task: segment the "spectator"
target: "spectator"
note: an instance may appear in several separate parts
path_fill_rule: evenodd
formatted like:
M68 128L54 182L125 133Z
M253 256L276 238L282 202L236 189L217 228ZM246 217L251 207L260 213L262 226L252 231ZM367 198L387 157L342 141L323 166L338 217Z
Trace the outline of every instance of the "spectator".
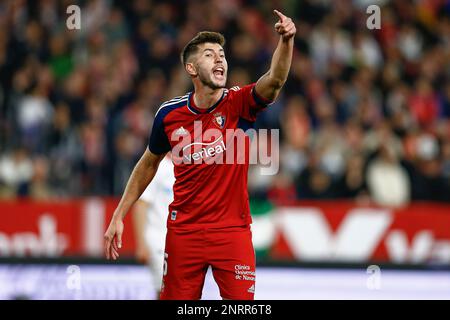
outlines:
M344 175L337 181L336 185L336 189L339 197L350 199L355 199L365 197L367 197L368 190L367 189L365 175L365 159L363 155L359 153L355 153L350 156L346 163L347 165Z
M370 193L375 203L384 206L398 207L399 206L406 205L410 199L410 181L407 172L399 163L395 150L389 145L380 146L379 152L375 159L369 163L367 173L367 182Z
M0 185L3 185L1 193L6 196L25 195L27 194L28 185L33 175L33 164L28 155L28 152L23 147L18 147L10 153L3 155L0 159Z
M295 180L295 185L297 193L297 197L300 199L329 199L335 197L335 191L331 177L331 176L327 174L325 170L320 167L320 159L316 154L312 153L309 158L310 161L308 165Z
M225 50L231 72L228 76L228 87L247 85L268 69L270 53L278 40L271 30L270 7L264 1L150 1L142 0L120 1L100 0L81 2L83 16L81 30L67 30L65 8L71 1L25 1L3 0L0 4L0 182L3 196L32 196L42 199L55 196L108 195L120 193L138 154L145 148L155 113L161 102L192 90L190 82L179 62L179 51L198 31L208 29L223 32L228 40ZM277 175L260 177L258 165L249 171L250 194L276 201L293 197L323 199L342 197L359 200L371 195L378 204L402 205L411 200L450 201L449 123L450 115L450 60L450 33L449 4L445 1L424 1L411 4L404 1L376 1L382 10L381 29L367 32L365 24L367 0L358 0L349 4L333 1L283 1L277 4L290 12L297 26L291 74L278 101L258 117L255 128L281 129L280 155L276 157L281 169Z
M41 200L47 200L53 197L53 193L48 182L49 164L45 157L36 157L33 162L33 176L30 182L28 194L32 199Z
M438 116L439 107L438 100L432 89L430 83L424 79L419 79L416 84L416 91L411 97L409 102L412 113L416 120L421 126L428 127L434 124Z

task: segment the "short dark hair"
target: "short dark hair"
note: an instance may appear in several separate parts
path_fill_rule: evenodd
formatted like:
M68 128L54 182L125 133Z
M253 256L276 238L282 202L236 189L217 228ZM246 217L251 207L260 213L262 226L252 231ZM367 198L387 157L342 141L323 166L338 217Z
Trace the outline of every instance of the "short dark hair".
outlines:
M184 66L189 57L193 54L197 52L198 46L204 43L217 43L223 47L225 44L225 38L221 33L208 31L203 31L199 33L191 40L189 42L183 49L181 53L181 61Z

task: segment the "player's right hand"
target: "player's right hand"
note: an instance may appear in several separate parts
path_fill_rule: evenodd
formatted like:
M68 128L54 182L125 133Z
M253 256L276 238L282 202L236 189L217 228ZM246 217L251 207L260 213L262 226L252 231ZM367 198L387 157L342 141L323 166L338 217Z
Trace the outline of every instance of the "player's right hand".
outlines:
M113 216L109 226L104 236L104 246L106 258L109 260L111 258L115 260L119 257L119 250L122 246L122 236L124 225L122 219Z
M291 18L288 17L283 14L279 11L277 10L272 11L278 16L279 20L274 26L276 31L281 35L284 40L288 40L294 37L296 33L296 28L294 23Z

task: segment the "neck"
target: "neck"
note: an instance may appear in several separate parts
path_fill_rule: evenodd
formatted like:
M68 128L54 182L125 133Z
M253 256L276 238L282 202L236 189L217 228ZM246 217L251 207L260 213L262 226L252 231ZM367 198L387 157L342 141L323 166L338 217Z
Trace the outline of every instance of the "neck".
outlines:
M209 87L202 85L194 85L195 91L193 95L194 102L196 107L200 109L207 109L214 105L221 97L223 93L223 88L213 89Z

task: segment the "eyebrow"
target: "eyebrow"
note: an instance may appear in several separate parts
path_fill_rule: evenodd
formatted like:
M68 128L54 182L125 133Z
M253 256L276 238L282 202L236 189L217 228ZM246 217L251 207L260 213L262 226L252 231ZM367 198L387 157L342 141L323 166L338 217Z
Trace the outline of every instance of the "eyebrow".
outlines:
M203 52L207 51L211 51L214 52L214 50L209 48L207 48L203 50ZM221 48L221 49L218 50L224 52L224 51L225 50Z

